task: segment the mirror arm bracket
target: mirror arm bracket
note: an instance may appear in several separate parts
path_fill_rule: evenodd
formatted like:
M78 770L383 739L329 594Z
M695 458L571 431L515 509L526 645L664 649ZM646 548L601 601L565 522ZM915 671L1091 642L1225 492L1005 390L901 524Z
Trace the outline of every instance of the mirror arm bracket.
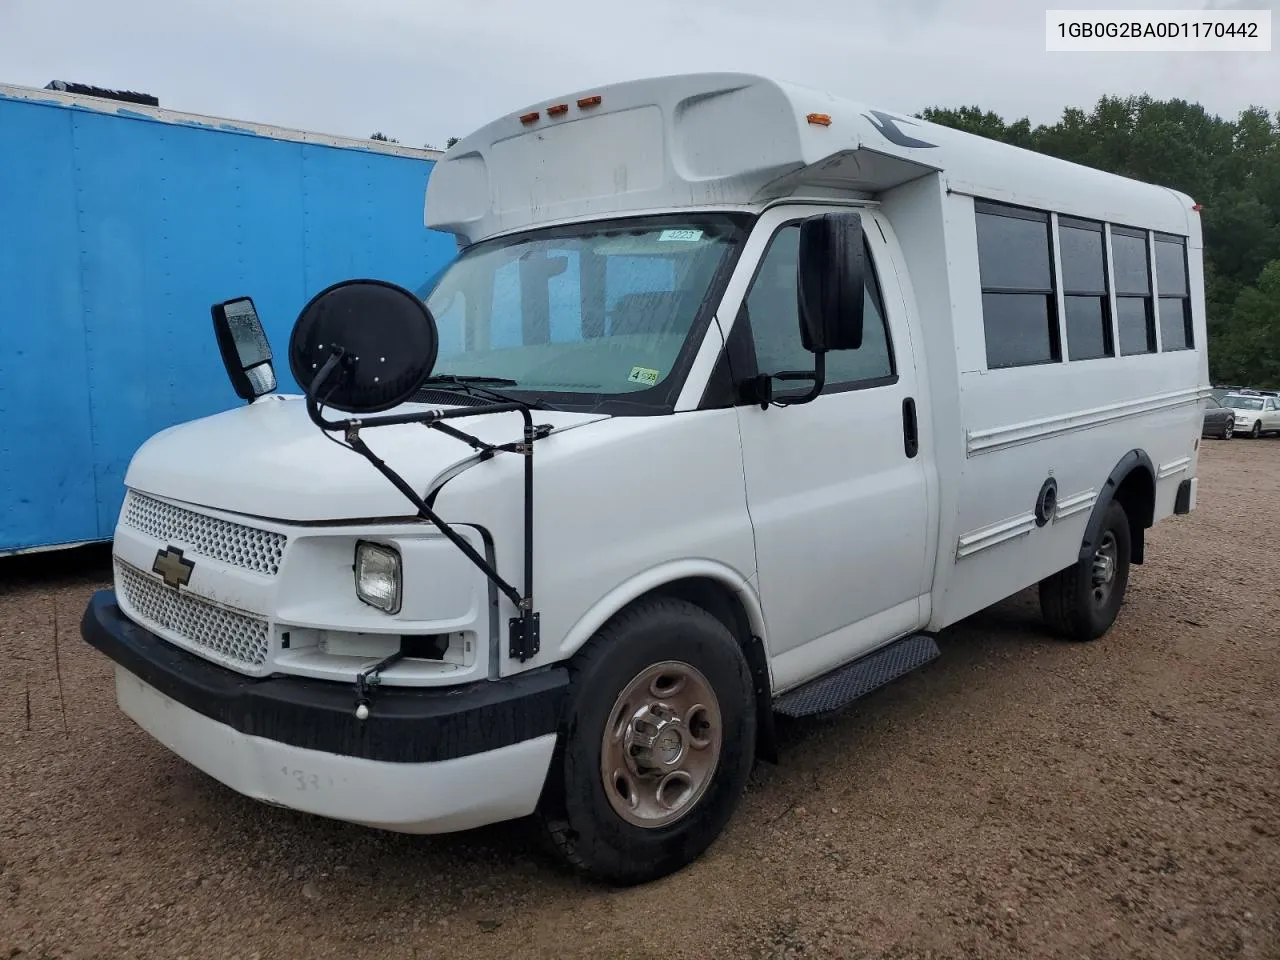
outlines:
M772 404L787 406L807 403L817 398L825 387L825 351L815 351L815 369L811 371L784 371L773 374L760 374L743 382L741 387L743 398L754 403L758 402L762 409L766 409ZM802 396L775 400L773 396L773 383L775 379L781 381L813 381L813 385L809 391Z
M328 420L322 415L316 396L323 393L322 386L342 361L343 350L336 346L306 392L306 407L311 420L324 431L342 431L350 448L363 456L414 505L421 517L431 523L472 562L520 612L509 620L509 655L523 663L540 652L540 618L534 608L533 589L533 453L535 441L551 433L548 425L534 425L529 407L520 403L495 403L481 407L426 411L421 413L384 415L365 419ZM520 412L524 422L522 442L490 448L489 455L500 449L524 455L524 594L506 581L487 560L431 508L409 483L372 451L360 436L361 428L418 423L431 427L445 426L438 421L501 412ZM466 438L462 432L450 429L444 432Z

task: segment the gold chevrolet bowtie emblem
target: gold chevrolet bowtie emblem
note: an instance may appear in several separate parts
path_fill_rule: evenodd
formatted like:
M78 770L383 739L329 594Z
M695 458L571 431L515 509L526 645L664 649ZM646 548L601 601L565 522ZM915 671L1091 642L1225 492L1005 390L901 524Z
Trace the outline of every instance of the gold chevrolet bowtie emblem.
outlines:
M194 562L184 558L182 550L171 545L157 552L152 568L153 572L160 575L167 586L176 589L189 583L194 567Z

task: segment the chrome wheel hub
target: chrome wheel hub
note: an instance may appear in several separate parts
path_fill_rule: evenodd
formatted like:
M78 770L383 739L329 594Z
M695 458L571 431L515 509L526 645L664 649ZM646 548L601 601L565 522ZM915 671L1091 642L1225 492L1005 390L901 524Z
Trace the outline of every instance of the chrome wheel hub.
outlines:
M651 829L673 823L689 812L708 787L718 764L722 734L722 722L717 699L704 675L691 665L674 660L653 665L635 677L617 697L602 741L601 774L605 792L613 809L627 822Z
M1105 604L1109 598L1116 574L1118 555L1118 546L1113 533L1107 530L1095 551L1091 567L1092 590L1095 601L1100 605Z

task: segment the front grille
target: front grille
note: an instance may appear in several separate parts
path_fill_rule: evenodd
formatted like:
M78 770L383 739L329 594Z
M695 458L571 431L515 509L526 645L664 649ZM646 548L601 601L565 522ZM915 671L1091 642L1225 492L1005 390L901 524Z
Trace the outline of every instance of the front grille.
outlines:
M124 604L142 621L143 626L164 630L177 639L180 644L234 669L257 671L266 664L269 651L269 624L264 620L217 606L196 596L165 587L161 580L117 559L115 563L116 585Z
M194 553L272 577L278 573L287 541L285 535L205 515L130 491L125 508L123 520L124 524L158 540L190 548Z

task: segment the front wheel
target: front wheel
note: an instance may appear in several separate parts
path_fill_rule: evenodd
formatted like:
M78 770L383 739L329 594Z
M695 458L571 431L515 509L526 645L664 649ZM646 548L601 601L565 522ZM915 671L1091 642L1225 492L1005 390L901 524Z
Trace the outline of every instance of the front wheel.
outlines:
M1131 552L1131 534L1127 514L1118 502L1112 501L1107 509L1094 551L1071 566L1044 580L1038 585L1043 618L1056 631L1070 640L1087 641L1096 639L1108 631L1117 617L1127 587Z
M1261 422L1256 420L1250 431L1249 435L1251 439L1258 439L1261 435Z
M1228 420L1225 424L1222 433L1222 439L1229 440L1233 438L1234 432L1234 420Z
M722 832L744 791L755 753L756 719L753 681L741 645L720 621L695 604L664 597L642 600L607 623L571 661L571 688L561 735L539 807L539 817L553 848L573 867L592 878L623 885L647 882L679 870L700 856Z

